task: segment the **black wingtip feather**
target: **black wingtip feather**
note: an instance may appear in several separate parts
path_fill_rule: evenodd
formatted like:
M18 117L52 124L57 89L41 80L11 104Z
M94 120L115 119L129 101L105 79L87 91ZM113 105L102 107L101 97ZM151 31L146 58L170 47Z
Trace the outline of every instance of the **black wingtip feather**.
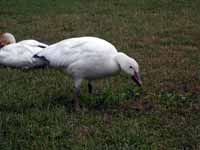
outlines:
M33 58L39 59L44 61L47 65L49 65L49 61L43 56L39 56L36 54L32 56L34 57Z
M40 58L40 55L39 57L36 53L34 56L33 54L33 58Z
M37 46L41 48L46 48L46 46L40 45Z

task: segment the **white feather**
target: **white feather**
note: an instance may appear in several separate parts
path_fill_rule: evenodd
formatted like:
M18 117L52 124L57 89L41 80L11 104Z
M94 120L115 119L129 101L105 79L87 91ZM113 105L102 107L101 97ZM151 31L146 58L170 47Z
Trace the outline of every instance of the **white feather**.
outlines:
M45 44L37 41L35 40L29 39L31 40L24 40L17 43L21 44L28 45L32 47L44 47L44 48L48 46L48 45Z
M10 44L5 46L0 49L0 64L13 67L28 68L30 68L43 65L43 63L42 61L32 57L34 55L44 49L40 47L38 47L39 45L47 47L47 45L34 40L25 40L17 43Z

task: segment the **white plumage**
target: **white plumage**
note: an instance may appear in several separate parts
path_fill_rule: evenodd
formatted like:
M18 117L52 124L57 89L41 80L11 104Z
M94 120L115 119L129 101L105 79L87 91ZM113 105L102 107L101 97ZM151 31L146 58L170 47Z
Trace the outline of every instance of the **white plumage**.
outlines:
M132 58L123 53L117 51L117 49L110 43L102 39L94 37L81 37L75 38L67 39L52 45L46 48L42 51L35 55L35 58L40 58L44 60L44 61L48 61L49 65L55 67L63 68L69 76L70 75L74 80L75 82L76 96L79 97L80 93L80 88L82 80L85 79L89 81L89 86L90 92L92 87L91 82L92 80L109 76L116 74L121 70L132 76L133 80L139 85L141 85L141 82L139 74L139 67L136 61ZM79 101L77 97L75 100L75 108L79 110Z
M46 47L48 46L48 45L41 43L35 40L24 40L17 43L16 43L15 39L13 35L9 33L5 33L1 35L0 36L0 64L7 66L23 68L30 68L38 66L42 66L44 64L43 61L39 60L40 59L33 58L33 54L34 55L42 50Z

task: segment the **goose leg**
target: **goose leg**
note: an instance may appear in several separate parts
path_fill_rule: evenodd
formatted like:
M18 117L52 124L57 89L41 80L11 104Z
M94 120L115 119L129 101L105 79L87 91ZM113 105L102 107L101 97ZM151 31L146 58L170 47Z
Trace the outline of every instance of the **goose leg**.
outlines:
M88 90L91 95L92 93L92 82L90 81L88 81Z
M75 111L80 111L80 101L79 103L80 99L80 89L82 81L82 79L78 79L76 80L75 81L75 89L74 102L74 107Z

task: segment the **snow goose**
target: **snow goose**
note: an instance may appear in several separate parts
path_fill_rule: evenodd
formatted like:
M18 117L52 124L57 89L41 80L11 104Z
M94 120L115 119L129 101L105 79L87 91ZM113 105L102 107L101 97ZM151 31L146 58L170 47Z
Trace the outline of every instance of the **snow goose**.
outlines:
M80 90L81 84L83 79L88 80L88 86L90 93L92 90L92 86L91 81L96 79L105 77L110 76L116 74L121 70L130 75L135 82L139 85L142 84L139 73L139 66L137 62L132 58L121 52L118 52L116 48L110 43L102 39L94 37L78 37L64 40L50 46L35 55L34 58L39 58L44 61L47 61L50 66L56 67L64 69L66 73L74 79L75 89L75 96L74 100L75 110L79 110L80 108L79 104Z
M44 49L48 45L39 42L35 40L24 40L17 43L16 42L15 37L10 33L4 33L0 35L0 64L13 67L28 68L30 68L43 65L43 62L40 60L33 58L32 56L37 53Z

